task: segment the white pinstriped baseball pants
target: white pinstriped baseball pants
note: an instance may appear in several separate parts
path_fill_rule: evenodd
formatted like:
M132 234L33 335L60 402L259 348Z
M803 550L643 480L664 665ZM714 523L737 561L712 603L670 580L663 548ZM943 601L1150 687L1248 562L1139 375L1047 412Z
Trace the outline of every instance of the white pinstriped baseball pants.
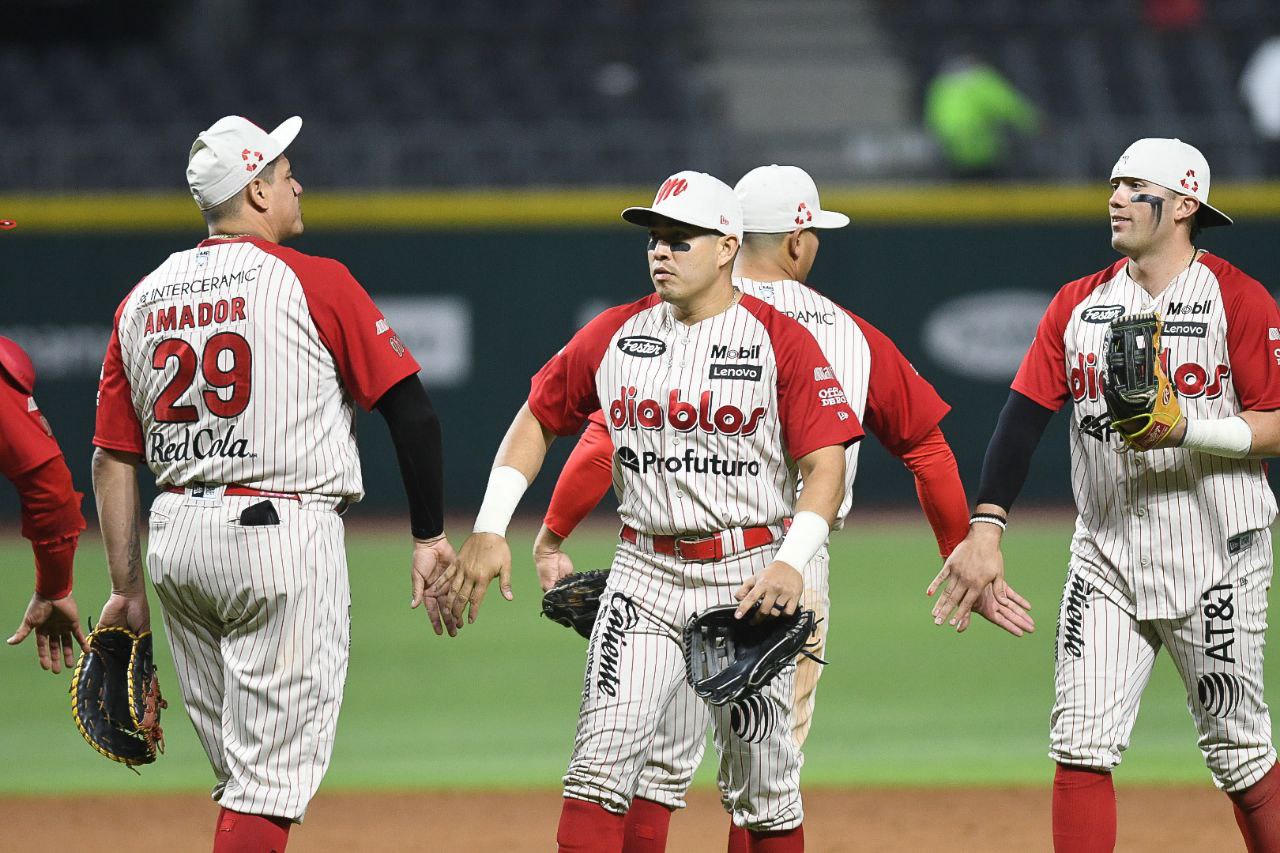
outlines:
M147 567L161 604L184 703L217 778L212 798L230 810L301 821L330 761L348 661L350 596L342 524L331 499L298 501L271 498L280 518L280 525L240 526L239 513L262 497L220 497L220 503L207 503L178 494L161 493L152 506Z
M564 781L564 796L596 803L615 813L627 812L660 726L686 684L682 629L693 614L712 605L736 603L732 595L746 578L767 566L777 545L765 546L712 563L688 563L621 543L618 548L589 646L583 696L573 754ZM719 758L719 782L735 824L755 830L776 831L794 828L804 821L798 781L802 756L792 737L792 701L795 694L794 670L786 670L773 681L749 710L736 712L729 706L708 708ZM676 722L705 733L705 716Z
M653 747L642 771L636 795L674 809L685 807L686 794L705 749L707 728L710 724L710 712L685 681L678 690L655 735ZM819 621L812 650L819 658L824 656L830 608L829 589L829 553L825 544L804 569L805 589L801 605L814 610ZM823 666L801 655L797 660L794 682L792 736L797 749L802 748L812 723L817 685Z
M1051 759L1060 763L1104 770L1117 767L1129 740L1159 649L1166 647L1186 687L1188 707L1199 735L1198 744L1217 787L1232 793L1253 785L1276 763L1276 752L1271 740L1271 718L1263 694L1263 669L1268 593L1272 575L1272 549L1269 531L1261 531L1254 545L1240 555L1221 583L1203 594L1198 609L1185 619L1138 621L1130 610L1106 598L1073 560L1059 613L1055 674L1056 697L1051 719Z

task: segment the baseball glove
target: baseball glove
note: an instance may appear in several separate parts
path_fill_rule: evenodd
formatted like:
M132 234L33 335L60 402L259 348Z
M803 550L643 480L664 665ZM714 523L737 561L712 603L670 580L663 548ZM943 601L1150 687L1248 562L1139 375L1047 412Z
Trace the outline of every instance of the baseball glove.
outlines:
M73 718L82 736L101 755L131 767L152 763L165 747L160 723L160 711L168 705L161 695L153 664L152 635L149 631L137 635L126 628L100 626L88 636L88 650L81 653L71 688Z
M738 605L729 604L709 608L691 618L684 629L687 680L696 693L713 705L723 705L759 692L784 668L793 665L798 654L822 663L826 662L805 649L818 626L816 616L811 609L800 609L790 616L782 615L756 620L750 617L733 618Z
M597 616L601 596L608 580L609 570L593 570L575 573L560 580L544 594L542 602L542 614L551 620L572 629L585 638L589 638Z
M1118 432L1129 447L1142 451L1153 449L1176 427L1183 417L1175 390L1160 361L1160 341L1162 322L1156 313L1123 316L1112 322L1108 332L1105 351L1106 377L1103 393L1110 418L1109 426Z

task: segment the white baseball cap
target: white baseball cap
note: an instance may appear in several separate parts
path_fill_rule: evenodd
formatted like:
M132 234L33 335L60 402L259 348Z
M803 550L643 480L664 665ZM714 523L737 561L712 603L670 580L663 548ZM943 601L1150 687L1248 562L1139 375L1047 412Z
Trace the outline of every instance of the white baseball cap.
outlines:
M741 178L735 187L735 192L742 204L744 215L744 230L748 233L786 233L798 228L842 228L850 223L849 217L841 213L823 210L820 205L817 187L810 175L799 167L774 164L753 169Z
M1205 227L1232 225L1232 219L1208 203L1210 184L1210 168L1202 153L1196 148L1178 139L1160 138L1144 138L1132 143L1116 162L1111 175L1112 180L1123 177L1149 181L1179 194L1193 196L1202 203L1197 215L1200 226Z
M741 240L743 232L742 206L737 196L728 185L705 172L682 171L671 176L660 186L650 207L629 207L622 212L622 218L633 224L649 227L657 216L734 236Z
M229 199L255 177L258 169L278 157L297 135L303 122L298 115L287 119L269 133L241 116L227 116L219 120L199 135L190 150L187 172L188 185L200 210L207 210Z

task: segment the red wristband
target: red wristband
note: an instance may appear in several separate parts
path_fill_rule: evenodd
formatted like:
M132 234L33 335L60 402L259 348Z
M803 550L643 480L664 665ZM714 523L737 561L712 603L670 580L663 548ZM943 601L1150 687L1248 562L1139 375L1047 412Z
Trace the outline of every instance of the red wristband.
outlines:
M71 594L73 583L73 570L74 556L78 541L78 533L56 539L32 544L35 559L36 575L35 591L38 595L51 600L63 598Z

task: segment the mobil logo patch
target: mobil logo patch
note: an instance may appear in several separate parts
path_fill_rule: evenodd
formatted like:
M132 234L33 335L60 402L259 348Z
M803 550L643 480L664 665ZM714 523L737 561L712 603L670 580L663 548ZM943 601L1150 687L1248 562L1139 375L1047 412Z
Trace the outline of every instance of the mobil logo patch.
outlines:
M640 358L651 358L661 356L666 350L666 343L660 339L648 336L637 335L635 336L627 336L619 339L616 345L619 350L625 354Z
M1100 306L1092 306L1083 310L1080 316L1082 321L1090 323L1108 323L1118 318L1124 314L1126 308L1122 305L1102 305Z

